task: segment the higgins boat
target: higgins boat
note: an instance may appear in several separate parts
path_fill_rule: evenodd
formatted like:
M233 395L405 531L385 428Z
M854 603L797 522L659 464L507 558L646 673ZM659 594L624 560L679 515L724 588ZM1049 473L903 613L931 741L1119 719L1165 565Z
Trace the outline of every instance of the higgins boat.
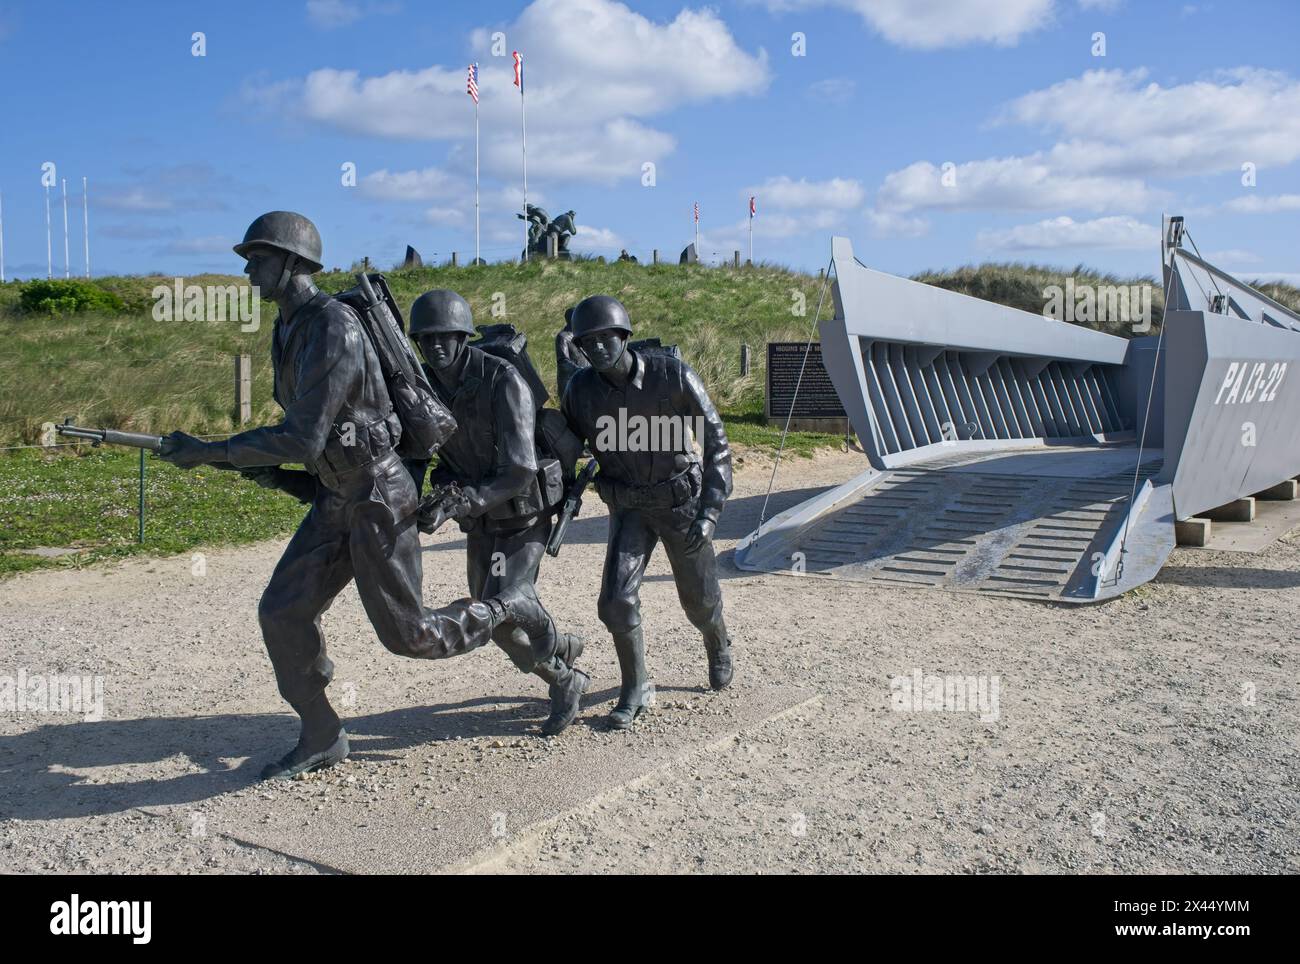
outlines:
M872 270L855 259L849 239L833 238L833 317L819 322L822 359L869 464L859 476L762 523L735 550L740 569L1080 602L1112 598L1155 577L1174 547L1178 525L1260 494L1293 499L1300 457L1300 316L1186 249L1182 218L1168 218L1163 224L1162 255L1166 306L1159 334L1122 337Z

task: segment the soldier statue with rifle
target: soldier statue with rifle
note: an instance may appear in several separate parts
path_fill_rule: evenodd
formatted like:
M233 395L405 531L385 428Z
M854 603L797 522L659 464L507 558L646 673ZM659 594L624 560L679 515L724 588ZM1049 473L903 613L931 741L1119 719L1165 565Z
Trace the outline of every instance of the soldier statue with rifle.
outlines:
M362 314L317 289L310 276L322 267L320 237L314 225L302 215L276 211L255 219L235 251L247 260L246 274L280 308L273 332L274 397L286 414L281 424L241 432L222 442L207 442L178 431L161 439L159 456L183 468L222 463L253 473L261 483L310 499L310 509L279 561L259 605L259 620L281 694L302 719L298 745L262 772L263 778L283 778L336 763L348 755L348 736L325 693L333 673L319 619L342 589L352 580L380 641L392 652L413 658L436 659L459 655L487 644L498 630L520 628L540 653L555 649L555 628L526 580L504 586L494 595L430 610L422 605L420 544L416 524L418 493L400 453L428 456L454 431L454 420L432 395L396 322L384 317L367 277L361 283L370 299ZM305 472L280 468L285 463L303 464Z

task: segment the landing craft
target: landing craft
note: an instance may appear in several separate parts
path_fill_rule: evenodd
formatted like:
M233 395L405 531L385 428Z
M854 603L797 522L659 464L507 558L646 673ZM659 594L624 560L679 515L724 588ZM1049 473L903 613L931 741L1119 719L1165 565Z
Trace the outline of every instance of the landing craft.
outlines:
M1155 577L1175 544L1175 523L1286 483L1300 472L1300 316L1184 248L1183 218L1169 218L1164 225L1162 252L1166 307L1161 334L1127 339L871 270L854 259L849 239L833 238L834 316L818 325L826 368L871 466L856 478L762 523L735 550L739 568L1084 603L1115 597Z

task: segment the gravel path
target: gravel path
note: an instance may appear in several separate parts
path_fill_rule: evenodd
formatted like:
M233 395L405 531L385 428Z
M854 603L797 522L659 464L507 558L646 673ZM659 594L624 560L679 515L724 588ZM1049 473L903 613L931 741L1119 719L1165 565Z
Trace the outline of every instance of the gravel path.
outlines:
M702 645L678 607L665 559L654 558L644 592L649 658L659 696L655 711L634 734L605 733L601 721L617 688L617 663L594 613L606 523L600 503L590 504L559 560L544 564L540 590L561 622L588 635L593 691L576 726L555 741L535 735L546 710L541 681L518 674L495 648L443 663L420 664L389 655L376 641L350 588L323 620L338 670L332 692L354 735L354 758L331 771L270 788L252 782L258 766L290 744L297 729L277 695L256 625L256 602L282 546L280 542L68 572L42 572L0 583L0 676L97 675L104 679L104 719L89 723L76 713L0 711L0 872L576 871L747 872L1300 872L1297 664L1291 632L1300 614L1300 538L1289 536L1256 556L1177 549L1158 581L1105 605L1079 607L737 572L724 554L724 598L739 657L736 686L720 695L706 691ZM901 709L890 679L916 674L977 678L998 701L981 711ZM857 453L783 463L769 515L863 470ZM771 464L751 456L742 467L717 540L724 553L756 523ZM426 554L426 600L451 599L463 592L463 541L454 530L431 539Z

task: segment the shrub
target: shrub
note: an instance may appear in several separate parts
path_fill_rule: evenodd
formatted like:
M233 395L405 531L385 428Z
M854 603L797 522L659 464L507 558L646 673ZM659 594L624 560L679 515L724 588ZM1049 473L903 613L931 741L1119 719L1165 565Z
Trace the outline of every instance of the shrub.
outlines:
M59 316L88 311L119 312L125 308L120 298L90 282L69 279L61 280L32 281L23 285L19 299L19 309L27 313Z

